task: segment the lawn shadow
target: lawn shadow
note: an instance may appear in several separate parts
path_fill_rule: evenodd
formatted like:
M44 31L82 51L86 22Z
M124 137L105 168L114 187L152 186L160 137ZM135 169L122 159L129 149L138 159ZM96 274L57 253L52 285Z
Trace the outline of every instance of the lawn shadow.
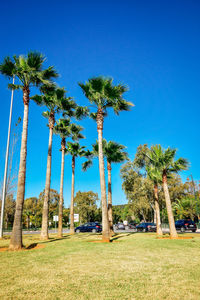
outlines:
M126 234L124 233L120 234L122 233L116 234L116 236L114 236L111 238L111 242L122 238L125 237L135 234L137 232L131 232L127 233Z
M70 237L70 235L66 235L68 236L64 236L61 238L57 238L49 237L49 239L45 241L41 241L41 243L44 243L42 244L47 243L55 242L67 239L71 238Z
M27 247L24 249L29 250L35 248L38 244L39 243L33 243L31 244Z

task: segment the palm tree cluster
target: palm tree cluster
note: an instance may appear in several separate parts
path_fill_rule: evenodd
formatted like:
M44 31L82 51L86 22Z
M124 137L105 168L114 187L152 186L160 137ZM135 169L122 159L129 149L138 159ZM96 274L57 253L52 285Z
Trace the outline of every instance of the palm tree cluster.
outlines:
M154 145L143 154L146 156L145 165L146 170L148 176L154 185L154 192L155 204L156 216L157 234L162 235L161 223L160 218L160 212L158 198L158 185L161 184L163 188L166 204L168 218L171 238L177 238L178 236L176 231L174 219L171 202L168 187L167 181L173 173L177 173L182 170L186 170L188 167L188 161L183 158L176 159L175 161L176 149L168 148L165 150L159 145Z
M24 111L19 170L16 203L16 207L10 245L10 249L15 250L23 248L22 237L22 216L24 203L26 172L27 143L28 127L29 100L33 100L36 104L47 107L47 111L42 114L48 119L49 135L46 176L45 193L43 207L41 239L48 239L48 223L49 199L51 180L52 147L53 133L60 135L61 141L61 153L62 157L61 164L60 193L58 236L62 236L63 183L64 175L64 160L65 154L70 154L72 158L72 179L70 215L71 219L70 226L70 232L74 234L74 212L73 214L74 191L75 161L76 157L85 157L90 160L94 154L78 143L78 140L84 137L81 132L83 129L80 125L73 123L71 119L80 120L88 115L95 120L97 124L98 138L98 146L94 147L98 153L99 161L102 211L102 220L103 230L102 237L103 241L110 241L110 228L112 231L112 207L111 184L111 162L122 162L126 157L125 153L119 153L124 147L115 143L107 143L107 147L103 147L103 122L108 113L107 109L112 108L117 115L122 111L127 111L131 109L132 104L123 98L123 94L127 91L127 87L121 84L113 85L113 79L102 77L102 76L89 79L87 83L79 83L81 89L92 105L96 107L95 112L90 112L88 107L84 107L78 106L72 97L66 97L66 89L58 87L53 80L59 76L53 66L46 68L44 66L45 58L42 54L35 52L29 52L27 55L13 56L14 58L6 57L0 65L0 73L10 78L14 77L18 80L19 84L9 84L9 88L23 90L23 95ZM104 154L107 159L109 183L108 194L109 206L107 200L104 167ZM38 87L40 94L30 97L30 92L33 87ZM66 138L70 138L75 142L66 142ZM58 120L55 119L60 114L63 116ZM118 151L118 155L113 152Z

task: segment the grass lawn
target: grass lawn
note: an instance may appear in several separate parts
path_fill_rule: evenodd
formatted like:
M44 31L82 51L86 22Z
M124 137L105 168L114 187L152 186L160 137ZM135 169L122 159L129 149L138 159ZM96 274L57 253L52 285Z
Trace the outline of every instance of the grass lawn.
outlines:
M44 244L45 248L14 252L0 252L0 299L66 299L73 300L90 299L94 300L99 299L114 300L119 299L123 300L128 299L149 300L170 299L174 300L179 299L200 299L200 234L184 234L184 236L194 236L194 239L182 240L158 240L153 233L145 233L127 234L116 235L115 242L108 244L89 242L100 239L100 236L91 234L81 234L73 236L65 235L63 239L56 239L56 235L51 235L51 239L47 242L40 242L37 235L24 236L24 244L27 246L34 243ZM9 245L9 238L0 241L0 248Z

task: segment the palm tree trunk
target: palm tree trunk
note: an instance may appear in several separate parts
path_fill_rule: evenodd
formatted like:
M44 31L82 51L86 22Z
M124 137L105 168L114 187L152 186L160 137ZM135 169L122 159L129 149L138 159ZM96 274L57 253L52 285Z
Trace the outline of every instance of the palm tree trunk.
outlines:
M74 181L75 165L75 158L76 157L72 156L72 177L71 192L71 199L70 214L70 234L74 234Z
M61 171L60 188L60 193L59 210L59 215L58 232L58 237L62 237L62 226L63 210L63 188L64 172L64 167L65 151L65 139L63 138L61 142L62 155L61 166Z
M113 235L114 233L113 228L113 224L112 207L112 197L111 180L111 168L112 170L110 162L107 161L108 178L108 215L110 230L110 235Z
M99 165L100 179L101 193L102 213L102 240L105 242L110 242L110 232L108 216L108 211L106 193L105 174L104 166L103 147L103 112L101 108L99 106L97 114L97 123L98 139Z
M49 203L50 188L51 176L51 169L52 151L52 147L53 129L55 120L54 118L54 114L51 114L49 118L49 139L48 150L47 165L46 178L45 189L45 193L43 207L42 222L42 226L40 238L42 240L46 240L49 238L48 233L48 223Z
M162 231L161 223L160 218L160 210L158 200L158 187L156 183L154 186L154 191L155 203L156 219L156 229L157 235L161 235L163 234Z
M165 173L163 175L163 187L166 203L166 205L168 217L170 231L170 235L172 239L178 237L177 232L175 226L175 224L172 209L170 197L167 182L167 177Z
M13 250L17 250L22 248L23 247L22 240L22 218L24 199L25 191L26 169L27 144L28 124L29 101L29 97L30 91L28 87L24 87L23 92L24 111L23 126L21 145L20 160L18 179L17 196L16 202L16 206L14 220L9 249Z

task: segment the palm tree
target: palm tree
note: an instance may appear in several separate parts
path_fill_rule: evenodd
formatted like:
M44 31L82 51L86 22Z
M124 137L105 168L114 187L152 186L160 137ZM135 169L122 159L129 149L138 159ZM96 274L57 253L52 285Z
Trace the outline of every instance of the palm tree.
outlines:
M60 192L59 209L59 213L58 232L58 237L62 237L62 228L63 210L63 190L64 170L64 160L66 149L66 138L72 136L72 140L76 140L80 138L83 138L83 136L80 132L82 129L82 127L78 125L71 123L70 125L70 119L59 119L55 127L54 126L54 131L55 133L60 135L61 139L61 150L62 154L61 165L61 171L60 188Z
M120 111L126 111L130 110L132 103L128 102L123 98L123 94L127 91L127 87L121 84L114 86L112 78L105 78L100 76L100 77L91 78L84 84L79 82L79 85L85 95L89 100L91 104L95 105L97 111L90 116L97 122L98 142L99 169L100 175L101 196L102 210L102 223L103 229L102 236L102 240L106 242L110 242L110 233L108 215L108 211L106 193L105 175L104 170L103 147L103 126L104 118L107 114L107 108L113 108L114 112L118 115Z
M158 184L161 183L162 183L162 177L159 171L155 167L150 164L149 166L147 163L146 168L147 174L149 178L153 183L154 185L154 205L156 213L156 229L157 235L161 235L163 234L162 231L160 215L159 199L158 194Z
M163 189L165 197L167 211L170 230L170 234L171 238L177 238L178 236L176 231L174 219L171 202L169 193L167 180L170 176L173 173L177 173L182 170L187 170L187 169L189 165L187 160L183 158L180 158L175 161L176 149L173 149L169 148L165 150L159 145L154 145L156 146L152 146L149 152L147 152L147 157L149 158L150 162L155 169L156 173L160 173L160 178L162 178Z
M72 157L72 175L71 192L71 196L70 215L70 234L74 234L74 193L75 175L75 161L76 157L81 157L85 156L86 158L89 154L89 151L86 151L84 146L80 146L80 144L76 142L76 143L71 142L67 142L67 146L66 153L70 154Z
M39 87L42 84L48 84L51 82L51 78L57 77L58 75L52 66L51 66L44 70L44 64L45 58L42 54L35 52L29 52L26 57L22 55L18 56L13 56L13 59L9 57L6 57L0 66L0 73L10 78L10 77L15 76L19 80L20 84L16 85L9 85L9 87L16 89L21 89L23 92L24 114L23 123L23 127L21 144L20 161L18 180L17 194L15 215L9 249L14 250L20 249L23 247L22 240L22 216L24 200L25 190L26 165L27 147L28 119L29 108L30 92L30 88L33 86Z
M60 112L64 111L69 116L73 116L73 109L77 107L75 103L71 97L66 98L65 94L66 92L63 88L59 88L54 85L43 85L41 88L42 95L36 95L32 98L37 104L44 105L48 108L48 111L42 113L44 117L48 118L49 136L48 152L47 161L46 181L45 186L45 194L43 206L42 225L41 234L40 239L44 240L48 239L48 224L49 202L50 187L51 177L51 169L52 151L52 147L53 131L55 123L55 115Z
M110 228L110 235L114 234L113 227L112 206L112 199L111 178L111 169L112 171L111 164L114 163L121 163L128 159L128 154L124 151L123 151L126 147L116 142L112 141L107 142L104 138L103 140L103 154L107 161L108 179L108 216ZM92 153L94 156L98 156L98 142L95 142L97 143L93 145L93 149ZM83 163L83 170L85 170L90 166L92 162L90 157L89 156L89 160Z

